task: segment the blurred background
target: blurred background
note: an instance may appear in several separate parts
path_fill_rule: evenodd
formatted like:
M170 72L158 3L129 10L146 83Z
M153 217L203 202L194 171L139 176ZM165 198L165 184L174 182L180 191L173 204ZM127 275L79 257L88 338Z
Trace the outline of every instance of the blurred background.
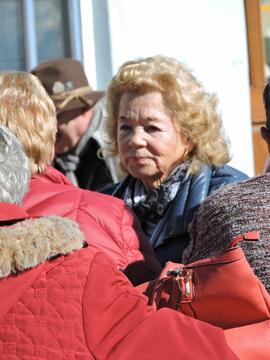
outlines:
M270 0L89 0L0 0L0 70L29 70L42 61L56 58L67 57L78 59L83 63L91 86L97 90L105 90L112 76L124 61L143 56L162 54L175 57L189 66L208 91L218 94L220 111L223 117L225 130L230 139L233 157L231 164L251 176L262 172L267 155L267 150L259 135L260 126L264 124L264 114L262 100L262 93L266 79L270 74Z

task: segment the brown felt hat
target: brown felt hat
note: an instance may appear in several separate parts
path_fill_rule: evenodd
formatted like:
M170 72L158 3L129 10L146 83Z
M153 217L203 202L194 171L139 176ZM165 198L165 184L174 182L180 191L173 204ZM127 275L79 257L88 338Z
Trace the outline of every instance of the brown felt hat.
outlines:
M31 73L38 77L44 87L54 102L58 114L71 110L86 110L94 105L97 101L103 97L104 92L98 91L93 91L89 84L82 65L79 61L69 58L65 58L61 59L56 59L41 63L33 69L32 68Z

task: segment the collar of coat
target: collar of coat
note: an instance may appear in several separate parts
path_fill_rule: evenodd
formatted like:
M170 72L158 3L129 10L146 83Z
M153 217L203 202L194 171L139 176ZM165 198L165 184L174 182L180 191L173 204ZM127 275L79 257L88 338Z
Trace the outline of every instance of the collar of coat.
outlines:
M32 268L55 256L67 254L75 250L82 248L84 244L84 237L79 228L78 224L68 219L57 216L52 216L35 219L29 219L22 221L10 226L4 226L0 227L0 279L21 271Z

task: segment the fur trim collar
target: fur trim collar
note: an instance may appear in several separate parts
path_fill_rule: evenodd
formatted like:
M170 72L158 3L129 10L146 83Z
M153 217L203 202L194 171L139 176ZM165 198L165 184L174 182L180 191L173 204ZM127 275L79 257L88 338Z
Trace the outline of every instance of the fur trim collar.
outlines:
M29 219L15 224L15 225L4 227L0 227L0 278L6 277L12 273L16 273L34 267L55 256L67 254L75 250L82 248L84 244L84 237L79 228L78 224L68 219L56 216L51 216L34 219Z

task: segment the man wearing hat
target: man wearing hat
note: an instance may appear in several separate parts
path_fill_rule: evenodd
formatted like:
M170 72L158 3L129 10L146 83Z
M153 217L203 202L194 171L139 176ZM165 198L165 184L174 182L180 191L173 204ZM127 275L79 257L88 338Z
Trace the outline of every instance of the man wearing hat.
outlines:
M30 72L37 76L54 102L57 111L58 129L57 137L55 147L54 167L63 173L76 185L85 189L96 190L105 186L110 183L119 181L116 168L117 170L116 160L108 157L104 158L102 153L105 143L103 130L105 115L104 93L100 91L93 91L88 83L87 78L81 63L76 60L69 58L48 61L40 64Z

